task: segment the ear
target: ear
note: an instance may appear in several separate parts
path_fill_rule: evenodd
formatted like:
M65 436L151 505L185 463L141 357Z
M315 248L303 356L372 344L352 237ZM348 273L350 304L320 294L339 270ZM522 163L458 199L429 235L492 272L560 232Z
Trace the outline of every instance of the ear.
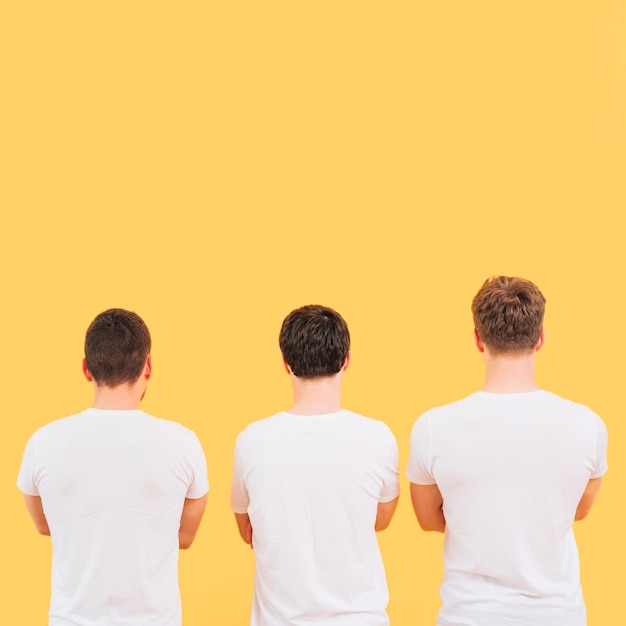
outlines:
M350 362L351 355L349 351L348 354L346 356L342 369L342 371L344 371L348 369Z
M535 347L535 352L539 351L542 347L544 343L545 339L545 333L544 329L542 329L537 343Z
M89 371L87 365L86 360L87 359L83 358L82 363L82 370L83 374L88 382L93 382L93 378Z
M144 376L146 380L149 380L151 376L152 368L151 356L149 355L148 355L144 369Z
M484 349L484 345L477 332L475 328L474 330L474 338L475 344L480 353L484 353L485 347Z
M282 356L283 365L287 373L290 375L293 373L285 358L283 357Z

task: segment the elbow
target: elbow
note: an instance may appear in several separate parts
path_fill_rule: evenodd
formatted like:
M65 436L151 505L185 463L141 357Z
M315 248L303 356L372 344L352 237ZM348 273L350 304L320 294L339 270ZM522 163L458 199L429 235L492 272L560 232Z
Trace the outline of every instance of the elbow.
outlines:
M418 522L420 527L423 531L430 532L439 532L444 533L446 524L444 520L424 520L418 518Z
M193 543L194 539L194 536L182 535L179 534L179 549L184 550L186 550L190 548Z
M382 531L388 528L390 524L391 520L392 519L387 519L383 520L376 520L375 525L374 527L376 532Z
M434 532L445 533L445 525L436 526L432 525L434 526L421 526L422 530L429 532Z
M574 519L574 521L580 521L584 519L589 515L590 509L588 508L581 508L579 507L576 511Z

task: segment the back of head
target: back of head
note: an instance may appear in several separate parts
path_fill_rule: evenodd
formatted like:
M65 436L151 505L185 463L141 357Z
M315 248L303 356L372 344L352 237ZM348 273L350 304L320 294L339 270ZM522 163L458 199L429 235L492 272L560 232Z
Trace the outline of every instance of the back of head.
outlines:
M151 340L147 326L137 314L123 309L108 309L97 316L90 325L87 331L85 341L85 357L87 368L98 386L114 387L124 384L133 384L140 377L150 352Z
M495 276L486 280L474 298L472 304L472 310L476 332L487 349L494 354L522 352L532 352L538 343L543 326L543 320L546 300L536 285L526 279L515 277Z
M313 378L333 376L339 372L343 367L350 349L350 337L347 324L340 314L330 308L319 305L308 305L292 311L284 320L281 329L279 339L280 348L284 358L294 375L300 378Z

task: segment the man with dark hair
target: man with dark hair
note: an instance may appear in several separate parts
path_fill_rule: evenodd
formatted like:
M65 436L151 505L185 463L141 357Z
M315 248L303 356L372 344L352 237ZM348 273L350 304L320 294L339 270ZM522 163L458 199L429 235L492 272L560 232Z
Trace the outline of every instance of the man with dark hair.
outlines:
M249 425L239 436L236 443L232 489L232 505L241 537L255 549L256 568L251 626L274 626L322 623L326 626L386 626L389 622L386 612L388 597L385 573L375 533L389 525L398 501L398 451L394 436L385 424L340 408L342 377L349 363L350 335L343 317L328 307L309 305L291 312L284 321L278 338L286 370L290 377L295 397L293 408Z
M472 302L476 345L484 358L486 377L483 389L455 403L430 410L421 416L413 427L407 475L411 483L412 502L419 524L425 530L445 532L444 555L444 578L440 591L442 602L437 624L441 626L528 626L585 626L586 616L580 583L578 555L572 524L587 515L600 488L601 476L606 472L607 431L601 419L588 408L538 388L534 378L534 358L544 341L543 322L545 299L537 287L528 280L497 275L484 283Z
M94 407L72 416L55 421L37 430L27 444L17 482L39 533L51 536L53 546L52 589L49 626L113 626L182 626L178 575L178 549L190 547L204 512L208 487L205 458L196 434L177 423L158 419L138 410L152 371L150 355L151 341L149 331L140 316L122 309L110 309L97 316L87 330L83 374L94 385Z

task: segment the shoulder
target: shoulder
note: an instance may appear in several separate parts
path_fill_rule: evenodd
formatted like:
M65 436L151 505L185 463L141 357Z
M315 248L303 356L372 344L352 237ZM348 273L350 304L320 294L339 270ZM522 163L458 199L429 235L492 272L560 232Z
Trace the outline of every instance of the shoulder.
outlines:
M55 419L37 429L31 436L31 440L45 440L49 438L53 438L77 427L82 420L83 412Z
M472 407L481 405L484 401L484 396L480 392L476 392L469 395L445 404L436 406L425 412L424 415L441 416L454 414L465 411Z
M472 420L473 416L480 415L483 409L481 397L479 393L474 393L449 403L433 407L425 411L416 418L411 430L411 441L414 446L416 440L422 440L430 437L436 432L454 432L458 426L458 424L467 420Z
M331 417L323 415L310 417L302 419L281 412L249 424L237 437L237 444L240 446L250 442L258 443L260 440L271 439L282 436L289 436L287 433L321 429L330 429L339 436L345 435L379 438L386 440L396 440L391 430L383 421L367 417L345 409Z
M572 417L595 423L603 423L602 418L589 407L585 405L562 397L552 392L544 391L541 397L541 400L545 406L549 406L566 414Z
M344 427L356 434L360 433L362 436L383 442L396 442L395 436L389 426L382 420L364 416L349 410L344 410Z
M146 413L142 413L149 422L153 429L160 432L164 436L185 441L193 441L197 440L197 436L195 432L181 423L177 421L154 416Z
M416 423L423 424L431 420L437 420L464 414L473 407L480 405L480 397L478 392L449 403L433 407L425 411L417 418Z
M277 413L277 414L251 422L241 431L237 437L237 442L239 443L265 436L269 436L273 432L281 428L280 419L281 413Z
M365 416L346 409L343 412L348 420L353 420L355 424L362 426L364 428L368 428L373 430L386 431L391 432L386 423L382 420L375 418Z

